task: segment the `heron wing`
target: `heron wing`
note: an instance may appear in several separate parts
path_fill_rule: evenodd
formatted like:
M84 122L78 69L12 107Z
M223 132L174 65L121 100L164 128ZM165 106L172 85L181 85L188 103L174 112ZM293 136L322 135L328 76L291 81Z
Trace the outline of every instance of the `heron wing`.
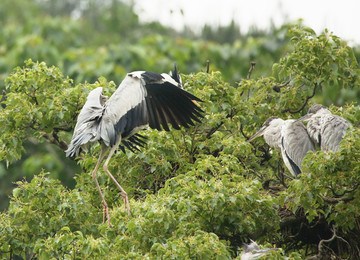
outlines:
M178 87L180 85L168 75L149 72L137 71L128 74L115 92L106 103L103 117L101 123L101 137L104 141L106 145L114 145L118 136L121 135L121 138L127 138L148 125L152 128L160 130L169 130L168 123L172 124L175 129L179 129L179 126L187 127L194 124L193 121L200 121L203 111L192 101L202 101L185 90Z
M321 132L322 120L321 115L314 114L308 122L307 125L307 131L312 140L318 145L321 146Z
M102 94L102 87L98 87L90 92L85 103L78 116L73 135L71 142L66 152L66 156L71 157L75 157L79 155L82 149L86 150L89 145L94 142L98 141L100 138L99 131L98 127L102 117L104 109L103 101L105 98Z
M328 150L337 151L339 147L339 143L342 141L347 129L352 125L348 122L348 121L341 117L336 115L328 115L324 120L321 130L321 150L328 151Z
M179 85L179 87L183 89L182 81L181 77L178 72L176 64L174 66L174 71L170 71L169 75L170 75L172 79L176 81Z
M125 148L126 148L133 152L141 150L139 149L145 147L146 143L146 141L145 141L147 137L139 134L137 133L134 134L126 139L122 139L121 142L120 146L119 146L121 150L125 153Z
M282 148L287 156L292 169L294 174L297 175L301 173L301 167L303 159L309 151L315 151L315 147L313 142L307 132L305 127L302 123L298 123L294 124L293 121L295 120L287 120L285 127L282 130Z

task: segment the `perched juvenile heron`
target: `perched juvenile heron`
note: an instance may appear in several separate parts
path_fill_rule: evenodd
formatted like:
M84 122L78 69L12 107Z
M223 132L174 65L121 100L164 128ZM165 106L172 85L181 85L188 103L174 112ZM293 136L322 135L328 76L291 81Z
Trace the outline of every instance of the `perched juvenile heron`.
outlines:
M258 245L255 241L251 240L251 243L249 244L244 244L243 248L245 249L241 255L241 260L251 260L260 258L262 256L274 251L278 250L278 248L260 249Z
M319 145L320 149L324 151L337 151L339 148L339 143L342 141L346 131L351 125L348 121L341 117L333 114L325 107L318 104L316 104L309 108L308 113L304 116L295 121L297 122L308 121L307 126L307 131L314 142Z
M108 169L109 161L121 142L127 147L134 148L138 145L142 146L144 142L136 133L140 130L150 126L150 128L169 131L168 123L170 123L174 129L180 129L180 126L187 127L194 125L194 121L199 122L203 116L203 112L196 101L201 101L199 98L182 89L180 77L175 69L171 76L167 74L159 74L151 72L139 71L128 73L120 85L109 99L106 102L106 96L102 95L102 87L98 87L90 92L84 105L78 117L71 142L66 152L67 157L78 157L82 150L87 151L88 147L94 143L99 141L101 144L101 152L97 163L92 173L92 175L101 198L104 209L103 221L107 218L109 226L110 222L107 204L101 191L96 175L102 161L106 158L103 168L119 189L128 213L130 215L130 208L127 194Z
M309 136L304 125L302 124L294 124L295 120L283 120L277 117L271 117L265 121L259 131L255 135L251 137L248 141L249 142L258 137L263 135L266 142L269 146L276 149L281 151L282 157L285 164L288 169L293 176L297 177L297 175L301 173L301 167L303 159L309 151L315 151L315 146L313 142Z

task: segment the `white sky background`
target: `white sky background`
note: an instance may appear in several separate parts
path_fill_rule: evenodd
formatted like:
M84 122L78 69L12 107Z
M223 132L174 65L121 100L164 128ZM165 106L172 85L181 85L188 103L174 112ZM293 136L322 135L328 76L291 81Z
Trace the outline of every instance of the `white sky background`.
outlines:
M204 24L215 25L228 25L233 18L239 24L242 33L246 33L251 26L255 25L260 29L268 29L272 20L277 27L288 21L294 21L300 18L304 19L304 24L312 28L319 34L326 28L331 32L345 40L349 41L350 45L356 44L360 44L360 0L135 0L135 9L142 21L158 21L162 24L181 30L185 24L197 31L202 28Z

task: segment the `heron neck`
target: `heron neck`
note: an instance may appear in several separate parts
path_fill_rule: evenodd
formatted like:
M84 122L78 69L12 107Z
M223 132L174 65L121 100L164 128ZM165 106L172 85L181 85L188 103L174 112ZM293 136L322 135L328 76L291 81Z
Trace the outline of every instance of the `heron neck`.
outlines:
M267 144L273 148L280 150L281 148L281 132L282 126L284 121L280 119L276 119L278 120L274 120L271 122L271 126L266 129L264 133L264 138Z

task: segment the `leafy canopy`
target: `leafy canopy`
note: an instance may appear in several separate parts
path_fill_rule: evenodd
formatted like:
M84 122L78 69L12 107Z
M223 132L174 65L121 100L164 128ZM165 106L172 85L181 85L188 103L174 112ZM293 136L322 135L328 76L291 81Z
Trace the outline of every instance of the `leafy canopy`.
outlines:
M111 209L112 228L102 223L102 206L95 186L89 173L95 165L100 147L96 144L91 151L78 161L83 170L75 176L77 186L73 189L66 188L47 173L38 174L29 182L21 180L13 191L8 211L0 214L0 255L5 258L12 258L17 255L27 259L37 258L42 259L56 258L77 259L107 257L111 259L128 258L136 259L175 258L224 259L239 258L242 243L255 238L260 245L275 246L283 248L270 254L269 259L281 259L285 254L291 259L301 259L308 255L329 254L333 256L355 258L359 245L359 174L359 130L360 108L355 102L341 108L329 107L333 112L346 118L355 126L348 131L338 153L315 152L306 157L301 178L293 180L284 168L280 153L270 150L261 138L250 144L245 141L269 116L276 115L285 118L296 118L305 113L311 102L321 100L328 89L353 89L359 86L359 69L351 49L340 39L326 32L318 36L309 28L295 27L289 31L289 51L273 67L273 76L251 79L250 75L235 85L224 80L220 72L183 75L184 88L204 100L201 106L206 112L203 122L191 128L167 133L147 129L148 145L143 151L136 153L116 153L108 168L129 193L132 215L126 214L116 187L101 170L97 176ZM86 83L74 84L71 79L64 77L56 67L28 60L23 68L16 68L6 81L6 93L3 97L0 120L4 128L0 130L1 159L13 162L21 157L25 149L24 142L30 138L51 143L65 150L76 117L90 90L101 85L110 96L115 88L113 83L101 78L93 84Z

